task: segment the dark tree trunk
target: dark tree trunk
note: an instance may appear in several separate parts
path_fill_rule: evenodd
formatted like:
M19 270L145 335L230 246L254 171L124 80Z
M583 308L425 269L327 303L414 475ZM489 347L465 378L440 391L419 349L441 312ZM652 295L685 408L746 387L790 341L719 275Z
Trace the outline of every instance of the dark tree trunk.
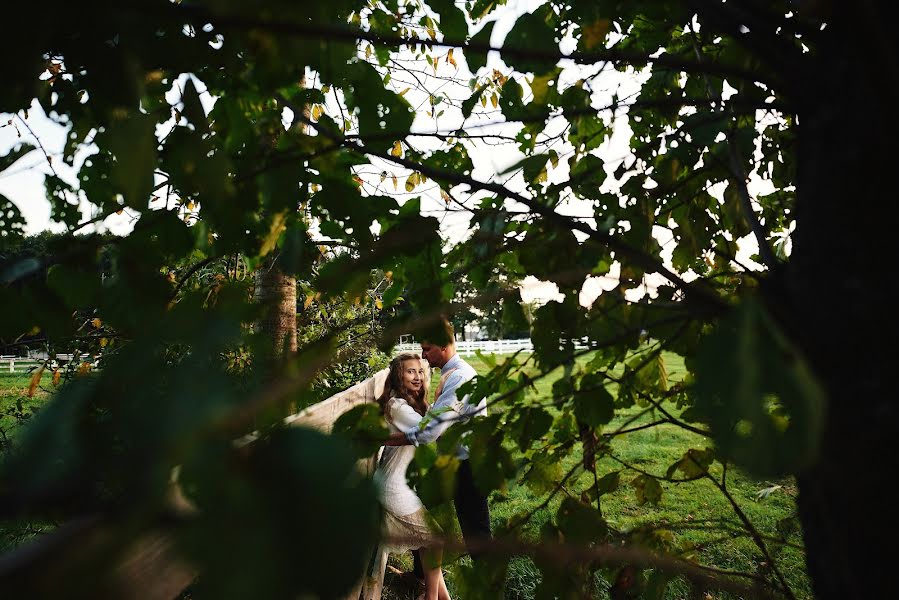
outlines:
M892 383L897 367L894 348L897 338L894 290L896 273L894 237L897 195L895 150L899 134L896 110L899 105L899 54L895 35L887 28L892 21L869 10L870 2L840 5L822 35L817 62L796 82L799 122L796 228L791 262L786 274L786 290L793 307L795 333L827 391L829 404L820 456L815 464L798 475L799 507L807 552L808 569L818 599L883 598L881 590L890 588L895 560L895 498L884 490L899 473L899 454L894 446L899 440L899 406Z

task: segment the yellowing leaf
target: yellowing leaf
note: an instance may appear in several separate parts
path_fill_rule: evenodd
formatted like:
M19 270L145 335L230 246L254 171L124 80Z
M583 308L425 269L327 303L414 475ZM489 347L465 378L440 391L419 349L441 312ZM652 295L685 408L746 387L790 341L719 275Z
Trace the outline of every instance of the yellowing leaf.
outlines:
M102 347L106 347L108 344L108 338L104 337L100 339L100 346Z
M409 87L407 87L398 93L399 96L404 96L411 88Z
M100 318L96 318L92 319L91 323L94 328L100 328L102 324L102 322Z
M263 241L260 251L260 256L265 256L274 249L279 239L281 234L286 228L286 224L287 210L284 210L274 215L269 232Z
M498 101L499 99L497 94L493 93L490 99L492 105L495 110L498 106Z
M394 189L397 190L398 188L398 180L395 174L393 175L391 175L391 177Z
M77 376L84 376L90 373L91 369L91 366L89 362L83 361L79 366L77 372L76 371Z
M303 308L306 309L311 305L314 299L314 295L306 295L304 302Z
M589 50L603 43L610 29L611 23L609 19L601 18L588 25L583 28L582 37L585 48Z
M321 89L321 91L323 95L329 93L331 88L330 87L329 85L323 85Z
M52 381L53 387L58 386L61 378L61 372L58 368L53 371Z
M371 45L367 45L365 53L366 59L369 59L371 56L373 51Z
M377 309L381 310L382 308L383 310L383 301L380 299L376 299L375 304Z
M394 145L390 152L391 155L397 157L401 157L403 152L402 150L402 146L400 141L395 141Z
M541 76L534 76L532 81L529 84L533 97L533 102L540 104L543 104L551 88L549 84L555 80L558 74L558 70L553 70Z
M45 365L42 365L37 371L33 373L31 378L27 396L30 398L33 397L42 377L42 375L45 369Z

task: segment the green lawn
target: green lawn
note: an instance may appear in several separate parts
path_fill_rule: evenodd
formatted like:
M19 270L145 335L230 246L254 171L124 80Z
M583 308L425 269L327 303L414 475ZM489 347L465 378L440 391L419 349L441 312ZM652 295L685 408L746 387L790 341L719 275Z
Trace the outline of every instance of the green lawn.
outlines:
M33 397L29 397L28 393L31 381L31 374L18 374L0 373L0 440L7 438L11 439L16 435L20 425L30 417L47 399L52 389L52 374L45 371L40 383L35 389Z
M14 442L17 435L21 433L22 427L50 396L52 388L51 374L45 372L39 386L35 388L33 396L28 395L32 375L0 373L0 460L4 456ZM34 535L53 528L53 524L21 521L17 522L0 522L0 553L20 544Z
M639 505L634 488L628 484L639 474L608 458L598 461L599 476L621 470L621 484L618 490L602 497L603 512L612 527L619 531L631 531L641 527L655 529L675 547L683 549L682 556L718 569L761 574L769 574L769 565L740 522L729 500L711 482L704 480L685 483L662 483L663 495L659 505ZM799 532L791 533L784 544L776 523L794 515L796 490L793 480L757 481L731 467L727 474L727 488L733 499L765 539L769 552L798 598L811 597ZM690 448L702 449L710 444L705 438L672 425L663 425L627 434L612 441L612 451L621 461L649 473L661 475ZM504 500L491 502L492 519L497 523L538 506L544 498L538 498L525 486L512 485L507 491ZM507 581L506 598L533 598L540 573L529 559L513 559ZM565 492L577 496L592 483L592 475L584 473L569 483L546 508L537 512L523 533L535 539L542 525L554 515ZM679 380L684 372L683 361L675 355L665 354L665 364L671 381ZM563 374L560 370L536 383L535 399L551 397L551 384ZM686 582L676 580L669 585L666 598L689 598L691 590ZM634 407L620 412L605 431L614 431L644 409ZM628 428L655 420L658 415L646 414L629 423ZM490 368L476 357L465 357L479 373ZM563 462L562 472L567 472L581 457L576 453ZM703 592L698 598L729 598L733 595ZM711 472L720 479L722 466L715 462ZM758 492L779 485L760 501ZM451 583L453 567L447 566L447 579ZM400 557L400 565L408 562Z
M757 547L742 528L729 502L720 491L707 481L674 484L662 483L663 496L659 506L638 504L634 488L628 484L637 475L607 457L598 462L599 475L621 469L621 485L618 490L602 498L603 512L613 528L619 531L630 531L644 526L661 529L672 545L685 549L683 556L719 569L762 574L769 568ZM792 533L788 538L789 546L781 543L776 524L794 514L796 489L792 481L757 481L731 468L727 473L728 488L734 500L763 535L776 563L799 599L811 597L799 532ZM621 460L647 472L661 475L690 448L704 448L707 443L703 438L674 426L666 425L633 433L612 440L612 451ZM28 396L30 377L26 375L0 375L0 432L6 449L23 422L47 400L53 389L49 372L45 374L33 398ZM528 558L515 558L511 563L507 580L506 598L522 599L533 598L540 573ZM524 486L511 485L502 500L495 498L491 504L492 519L497 523L535 507L542 501ZM554 515L564 494L577 495L591 483L585 474L568 483L547 508L537 512L523 531L525 536L534 538L542 525ZM19 541L35 532L31 524L0 524L1 550L15 538ZM551 396L551 383L561 375L560 371L537 382L533 400ZM687 582L675 581L668 588L666 598L691 598ZM683 372L683 365L677 356L665 355L669 378L676 381ZM635 415L640 409L624 410L606 429L610 432ZM468 361L481 373L489 368L477 357L467 357ZM409 569L408 555L393 558L393 564ZM573 454L561 465L564 473L580 459ZM449 563L446 567L448 584L453 588L453 574L457 566ZM757 498L759 491L780 485L760 502ZM734 596L701 593L699 598L730 598ZM648 413L633 422L631 426L654 419ZM408 595L387 593L386 598L404 598ZM720 465L716 462L712 472L720 477ZM432 382L435 386L440 375L436 371Z

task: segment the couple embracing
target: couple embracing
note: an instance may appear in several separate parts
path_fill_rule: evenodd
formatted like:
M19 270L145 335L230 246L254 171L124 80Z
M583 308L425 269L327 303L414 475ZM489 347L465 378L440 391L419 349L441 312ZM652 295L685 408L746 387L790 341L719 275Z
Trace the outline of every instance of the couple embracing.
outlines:
M486 400L475 406L468 405L468 397L457 398L457 389L476 375L475 370L456 353L452 328L448 322L443 322L449 341L445 346L425 341L421 343L422 354L403 353L392 359L383 392L377 401L391 431L374 478L380 485L384 516L383 535L385 539L376 553L370 569L365 592L365 600L377 600L380 596L388 552L414 551L416 577L424 583L426 600L450 600L441 569L441 531L407 482L406 472L418 445L435 442L446 429L455 423L486 412ZM490 538L489 513L486 496L475 485L467 449L460 445L455 452L460 462L456 478L454 500L456 512L463 536L469 549L472 542ZM428 401L428 385L430 378L430 366L441 368L441 378L431 405ZM470 553L475 560L476 553Z

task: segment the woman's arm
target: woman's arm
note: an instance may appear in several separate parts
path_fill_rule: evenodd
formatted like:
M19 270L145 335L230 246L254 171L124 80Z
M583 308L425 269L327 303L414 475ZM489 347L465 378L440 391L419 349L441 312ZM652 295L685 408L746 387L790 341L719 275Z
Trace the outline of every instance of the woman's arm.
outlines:
M389 420L404 434L417 429L423 417L415 411L410 405L403 400L397 399L393 399L389 405L390 409Z

